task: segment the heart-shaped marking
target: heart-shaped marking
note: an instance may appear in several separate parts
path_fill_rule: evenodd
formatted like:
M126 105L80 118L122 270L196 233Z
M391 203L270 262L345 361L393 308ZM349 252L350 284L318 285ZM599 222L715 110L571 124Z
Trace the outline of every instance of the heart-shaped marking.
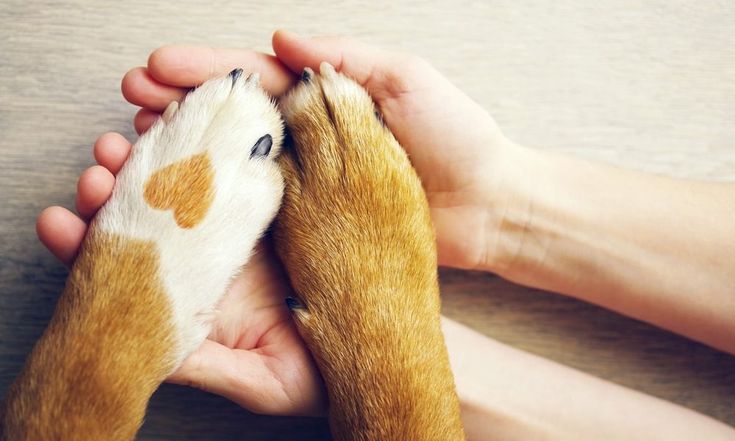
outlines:
M213 178L214 174L208 154L204 152L187 158L167 166L154 173L147 181L144 186L144 198L151 207L162 210L172 210L175 222L182 228L192 228L203 220L214 198Z

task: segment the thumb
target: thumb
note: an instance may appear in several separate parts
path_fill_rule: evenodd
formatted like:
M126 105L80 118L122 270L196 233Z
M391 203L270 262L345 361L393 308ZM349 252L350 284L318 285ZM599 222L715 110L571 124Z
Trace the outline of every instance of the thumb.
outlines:
M279 408L277 399L273 399L273 391L281 388L262 356L255 352L241 349L233 349L207 339L198 349L185 359L181 366L168 378L166 382L194 387L229 399L250 411L258 413L279 414L289 410Z
M391 93L394 88L402 83L407 83L406 79L413 69L406 68L421 64L418 58L385 50L345 37L321 37L309 38L300 36L290 31L277 30L272 37L272 45L275 53L280 60L293 71L299 73L307 66L318 72L320 63L325 61L334 66L336 70L349 76L363 86L377 101Z

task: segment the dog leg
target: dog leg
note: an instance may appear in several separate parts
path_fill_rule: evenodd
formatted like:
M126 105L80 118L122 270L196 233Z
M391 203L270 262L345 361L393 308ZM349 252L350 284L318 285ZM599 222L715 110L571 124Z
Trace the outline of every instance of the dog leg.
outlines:
M300 331L314 355L326 383L330 404L330 423L335 440L458 440L464 438L457 397L440 326L435 238L422 186L406 155L387 128L383 126L367 93L351 80L339 74L328 64L322 64L319 76L307 68L300 83L280 104L293 139L293 146L287 146L281 158L286 184L283 204L275 226L277 249L299 298L287 301Z
M239 69L227 76L209 81L190 93L180 106L170 105L163 118L138 140L118 177L112 196L93 220L50 324L27 360L26 366L9 391L4 418L4 440L131 440L142 422L147 402L157 387L209 334L211 312L233 278L246 262L256 242L277 212L283 189L282 175L274 159L279 153L282 136L282 121L270 98L259 88L257 77L244 77Z

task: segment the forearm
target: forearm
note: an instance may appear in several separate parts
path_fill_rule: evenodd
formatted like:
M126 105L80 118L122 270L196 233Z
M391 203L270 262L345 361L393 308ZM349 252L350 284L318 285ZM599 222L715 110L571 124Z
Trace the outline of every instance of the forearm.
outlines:
M735 436L735 431L722 423L673 404L619 386L493 341L451 320L443 318L443 328L462 408L462 419L469 440L587 440L591 439L620 440L689 440L693 439L730 440Z
M488 223L486 269L518 283L569 295L657 325L735 354L735 260L729 251L735 243L735 185L678 180L624 170L558 155L518 148L515 167L506 167L505 186L495 200L493 222Z

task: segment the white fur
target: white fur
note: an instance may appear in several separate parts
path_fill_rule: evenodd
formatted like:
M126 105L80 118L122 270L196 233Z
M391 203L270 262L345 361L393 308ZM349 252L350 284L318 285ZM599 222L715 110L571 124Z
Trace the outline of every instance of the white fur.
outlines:
M259 88L257 76L239 78L234 84L229 76L209 81L190 93L177 109L174 105L134 146L130 157L120 172L111 198L95 217L95 229L125 237L155 242L160 254L161 276L171 303L178 338L175 356L177 365L207 337L215 306L231 281L248 259L257 240L268 226L277 212L283 191L282 177L274 158L278 155L282 140L282 121L270 98ZM166 166L207 150L214 170L215 197L204 219L192 228L187 229L177 226L171 210L163 211L150 207L143 198L144 184L152 174ZM274 139L269 156L250 158L251 149L258 139L268 133Z

